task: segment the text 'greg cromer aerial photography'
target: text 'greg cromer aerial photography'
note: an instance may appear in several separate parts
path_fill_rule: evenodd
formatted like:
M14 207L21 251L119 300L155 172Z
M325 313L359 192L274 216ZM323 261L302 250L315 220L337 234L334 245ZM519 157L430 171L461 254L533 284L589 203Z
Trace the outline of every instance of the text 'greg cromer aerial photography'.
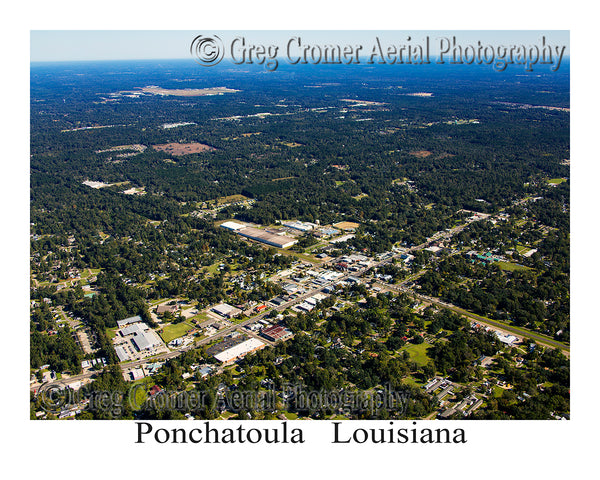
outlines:
M274 420L280 440L299 434L285 420L333 420L339 442L358 441L345 420L386 420L379 435L388 442L427 442L410 428L414 421L436 419L570 419L570 225L570 72L568 32L487 31L453 32L334 32L222 32L175 32L181 56L152 60L32 61L30 69L30 419L127 419L139 421L140 440L153 429L151 419L211 420L203 435L217 438L223 431L210 432L218 420ZM60 33L32 31L32 44ZM393 420L407 420L408 429L397 430ZM107 41L118 33L96 32Z

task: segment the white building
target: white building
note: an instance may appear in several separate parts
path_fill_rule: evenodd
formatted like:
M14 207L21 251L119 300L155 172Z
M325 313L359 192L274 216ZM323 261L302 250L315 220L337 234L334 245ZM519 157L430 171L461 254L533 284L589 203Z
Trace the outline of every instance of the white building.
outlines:
M236 231L247 226L248 225L246 225L231 221L227 221L220 225L223 228L232 231Z
M124 327L123 326L143 321L139 315L131 317L118 321L117 322L118 328Z
M211 310L216 313L225 318L229 318L234 317L240 314L243 311L226 303L222 303L214 306Z
M121 335L124 337L131 336L131 341L139 351L150 350L160 346L162 342L155 332L148 327L145 323L139 322L131 324L120 330ZM115 347L115 350L120 359L119 352ZM122 354L125 353L123 350Z
M255 338L252 338L219 353L214 356L216 359L224 364L228 364L233 362L237 359L242 358L249 353L256 351L265 347L265 343Z

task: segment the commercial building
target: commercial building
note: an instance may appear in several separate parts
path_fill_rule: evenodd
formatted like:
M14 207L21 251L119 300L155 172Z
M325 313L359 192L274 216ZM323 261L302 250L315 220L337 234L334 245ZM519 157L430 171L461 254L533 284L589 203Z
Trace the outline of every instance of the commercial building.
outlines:
M240 309L232 306L226 303L222 303L214 306L211 310L216 313L225 318L232 318L238 316L243 311Z
M142 320L140 316L136 316L130 317L116 322L119 328L120 328L126 325L133 324L133 323L142 322Z
M273 342L287 338L291 336L292 332L288 329L280 325L273 325L275 326L268 327L261 330L261 335Z
M332 240L329 242L335 244L345 242L355 237L355 235L353 234L347 234Z
M242 343L249 338L245 335L238 335L231 334L223 339L222 341L208 348L206 352L209 355L215 356L220 353Z
M225 365L231 364L237 360L242 358L248 354L261 349L265 347L266 344L255 338L251 338L243 342L219 353L213 357Z
M265 244L279 248L286 248L295 244L297 240L293 238L280 234L267 231L252 227L244 227L236 230L236 233L247 238L258 241Z
M159 305L157 308L157 313L160 314L167 312L171 313L175 313L176 312L180 309L179 305L175 304L176 305Z
M307 222L295 221L288 221L283 223L284 226L303 232L307 232L312 230L316 228L318 226L315 224Z
M132 342L136 347L139 351L148 351L160 346L162 343L158 337L152 330L148 330L148 331L136 333L132 339Z
M229 221L221 224L220 226L225 229L232 231L236 231L247 226L243 224L231 221Z
M123 347L124 346L115 346L115 351L120 362L122 362L130 360L129 356Z
M516 336L508 334L504 334L498 331L494 331L499 341L508 345L513 345L516 341L517 343L518 339Z
M155 332L150 329L145 323L138 322L128 325L120 330L120 334L124 337L131 336L131 342L138 351L148 351L160 346L162 342ZM119 356L118 351L117 354Z
M220 227L230 231L232 231L244 237L279 248L286 248L298 242L297 240L280 233L260 229L236 222L228 221L221 224Z
M329 227L325 227L320 229L320 231L325 235L332 236L336 235L340 233L340 230L334 228Z
M292 308L295 310L299 309L304 311L308 312L312 311L315 307L315 305L305 301L300 304Z
M135 368L137 369L133 369L129 372L129 376L132 381L136 381L137 380L145 377L144 371L140 368Z

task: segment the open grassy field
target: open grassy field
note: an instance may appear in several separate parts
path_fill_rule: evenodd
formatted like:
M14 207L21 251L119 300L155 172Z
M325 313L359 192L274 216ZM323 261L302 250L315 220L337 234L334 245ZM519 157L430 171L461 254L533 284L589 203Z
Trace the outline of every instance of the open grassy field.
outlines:
M362 193L361 194L351 197L356 200L360 200L360 199L368 197L368 194Z
M301 253L286 249L276 248L277 252L281 254L295 257L301 260L306 261L312 263L321 263L324 261L305 253Z
M164 327L163 328L160 334L161 337L165 343L169 343L172 340L181 337L194 328L186 322L182 322L178 324L170 324Z
M114 328L107 328L105 331L107 336L109 340L112 340L116 335L117 328L116 327Z
M334 228L336 228L344 230L348 230L355 229L359 227L359 224L355 222L343 221L344 222L339 222L333 225Z
M422 366L426 365L430 362L430 358L428 357L426 352L428 347L431 345L425 342L418 345L413 344L409 344L405 347L403 347L401 351L408 351L412 361Z
M525 266L512 263L508 262L499 261L495 263L503 270L508 271L513 271L530 270L530 267Z
M420 388L425 384L422 382L420 382L413 377L409 376L401 380L403 384L419 388Z
M220 197L216 199L217 205L221 205L226 204L249 200L249 198L243 195L239 194L235 194L233 195L232 195Z
M552 178L554 179L549 179L548 182L550 184L557 185L566 181L566 179L564 178Z

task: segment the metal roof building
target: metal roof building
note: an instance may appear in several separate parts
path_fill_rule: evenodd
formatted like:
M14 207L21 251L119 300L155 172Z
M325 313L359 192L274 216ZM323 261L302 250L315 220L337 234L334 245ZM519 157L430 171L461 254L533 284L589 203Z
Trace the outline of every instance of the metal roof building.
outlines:
M249 353L256 351L265 347L265 343L255 338L251 338L243 342L213 356L224 364L228 364L233 362L237 359L242 358Z
M122 346L115 346L115 351L120 362L122 362L130 360L130 357Z
M145 332L141 331L136 333L133 338L132 341L139 350L149 350L158 346L161 344L161 340L157 336L151 329Z
M119 328L125 325L126 325L138 322L142 322L142 318L138 315L139 316L135 316L124 319L116 322Z
M232 231L236 231L242 228L246 227L246 225L231 221L223 222L220 226L225 229Z
M240 314L243 311L226 303L222 303L214 306L211 310L220 315L227 318L234 317Z
M252 227L245 227L235 231L237 233L247 238L279 248L286 248L297 243L296 239L283 235L272 233Z
M292 332L288 329L280 325L276 325L269 327L265 328L261 331L261 335L262 335L269 340L274 341L281 340L279 339L284 339L292 335Z

